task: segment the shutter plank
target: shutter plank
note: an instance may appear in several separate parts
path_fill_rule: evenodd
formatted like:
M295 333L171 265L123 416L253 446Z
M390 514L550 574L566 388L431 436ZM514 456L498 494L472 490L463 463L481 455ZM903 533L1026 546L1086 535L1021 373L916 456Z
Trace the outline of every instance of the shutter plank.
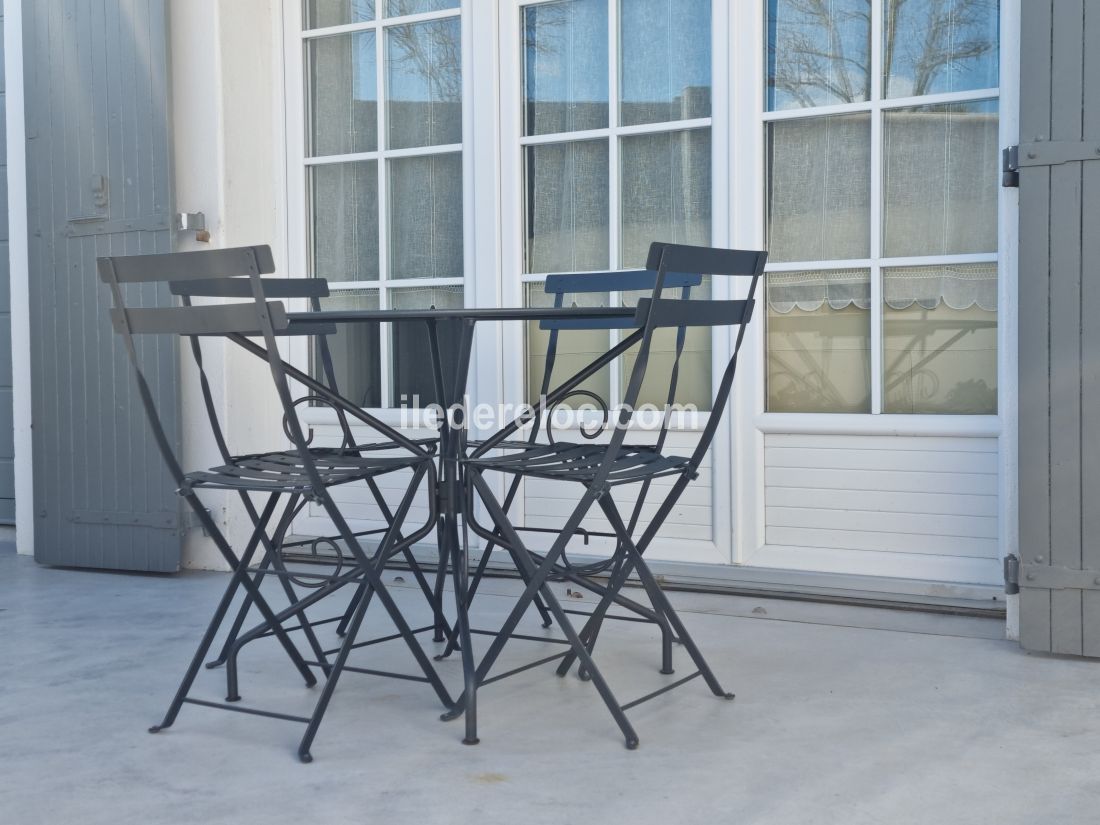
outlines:
M1048 558L1050 546L1049 312L1050 168L1037 167L1020 170L1019 242L1019 387L1028 389L1019 398L1019 447L1020 553L1023 561L1030 563L1038 556ZM1029 32L1028 47L1021 50L1021 140L1049 138L1051 81L1051 38L1054 0L1036 0L1021 4L1021 31ZM1051 647L1050 590L1022 587L1019 600L1021 645L1030 650L1049 651Z

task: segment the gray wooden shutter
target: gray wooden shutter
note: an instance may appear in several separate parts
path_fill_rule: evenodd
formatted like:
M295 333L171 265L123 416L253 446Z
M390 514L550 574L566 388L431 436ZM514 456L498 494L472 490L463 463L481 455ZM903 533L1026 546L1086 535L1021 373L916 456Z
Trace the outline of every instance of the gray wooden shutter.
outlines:
M10 283L9 239L6 145L0 140L0 524L14 524L14 451ZM3 67L4 52L3 39L3 17L0 11L0 139L6 134L6 88Z
M48 564L155 571L178 570L180 555L180 509L172 484L149 434L126 356L108 320L109 293L97 279L95 257L171 251L172 200L169 101L167 0L37 0L23 4L30 282L35 559ZM178 434L178 363L176 342L146 336L140 346L167 425ZM170 299L149 285L141 296L143 304Z
M1022 6L1019 265L1020 309L1020 609L1021 643L1026 649L1100 657L1100 0L1027 0Z

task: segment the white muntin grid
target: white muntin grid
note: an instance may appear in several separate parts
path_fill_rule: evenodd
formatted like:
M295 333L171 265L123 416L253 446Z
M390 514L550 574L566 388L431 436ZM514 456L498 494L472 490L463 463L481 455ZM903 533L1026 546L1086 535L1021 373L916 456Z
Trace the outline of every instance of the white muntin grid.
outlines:
M607 127L530 135L524 135L523 118L518 119L519 132L511 137L518 141L519 153L518 180L525 180L527 172L526 149L533 146L556 145L598 140L606 141L608 146L608 270L624 269L622 246L622 193L621 140L632 136L677 133L695 130L711 130L713 117L688 118L628 125L622 125L620 101L621 45L620 41L621 21L620 0L607 0L608 48L607 86L608 122ZM610 397L606 400L613 409L621 400L622 359L617 359L609 365ZM530 284L542 284L549 272L526 272L526 252L521 246L521 300L527 301L526 291ZM679 415L672 424L678 428L700 428L706 425L707 412L689 417ZM534 0L527 2L518 2L518 13L521 27L525 10L554 0ZM524 110L525 81L521 78L518 87L518 99L504 103ZM616 306L621 301L622 293L612 292L607 294L609 305ZM612 346L621 341L621 330L610 330L610 342ZM524 224L520 228L524 238L528 237L528 227ZM525 65L521 45L520 62ZM711 223L715 222L716 217L712 208ZM586 422L580 415L577 423ZM715 85L712 71L711 88ZM715 183L712 169L712 190Z
M870 245L868 258L812 260L769 263L766 272L822 271L854 269L868 270L870 278L870 375L871 415L882 415L884 398L883 349L883 270L898 267L999 263L997 251L965 254L935 254L884 258L882 245L883 227L883 171L884 165L883 134L884 114L892 111L955 103L988 102L999 104L1000 87L913 96L883 98L884 70L882 48L883 22L886 0L871 2L869 71L870 75L870 100L857 102L768 111L766 96L760 97L764 130L771 123L839 115L867 114L870 120L870 184L869 203ZM761 348L762 358L767 353ZM766 186L763 195L766 200Z
M465 288L465 276L446 278L394 278L390 258L390 161L403 158L440 156L450 154L462 154L464 143L439 144L401 148L389 148L387 32L396 27L461 18L462 7L405 15L381 16L387 3L377 2L373 20L319 28L305 28L304 9L298 58L300 69L302 147L300 173L305 207L305 232L310 233L313 225L310 174L314 168L360 162L375 162L377 183L378 280L330 281L330 290L333 296L369 293L376 297L379 309L392 308L398 290ZM365 33L374 33L377 143L376 150L333 155L312 156L308 132L311 121L312 103L309 97L310 82L308 53L309 43L330 37ZM393 372L393 345L391 333L384 328L379 336L380 398L383 407L399 406ZM306 256L310 273L315 272L312 237L306 237ZM463 135L466 129L466 113L463 105ZM459 46L465 53L465 42Z

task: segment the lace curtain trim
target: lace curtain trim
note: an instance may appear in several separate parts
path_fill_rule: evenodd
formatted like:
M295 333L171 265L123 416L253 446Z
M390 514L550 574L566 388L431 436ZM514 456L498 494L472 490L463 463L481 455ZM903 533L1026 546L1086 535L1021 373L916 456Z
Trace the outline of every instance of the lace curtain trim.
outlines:
M986 311L996 311L998 286L995 264L887 270L884 279L884 301L891 309L902 310L916 305L932 311L942 303L955 310L962 310L977 306ZM813 312L828 304L833 311L855 306L860 309L868 309L871 303L869 276L865 270L854 271L774 272L765 276L769 309L780 314L786 314L797 308L805 312Z

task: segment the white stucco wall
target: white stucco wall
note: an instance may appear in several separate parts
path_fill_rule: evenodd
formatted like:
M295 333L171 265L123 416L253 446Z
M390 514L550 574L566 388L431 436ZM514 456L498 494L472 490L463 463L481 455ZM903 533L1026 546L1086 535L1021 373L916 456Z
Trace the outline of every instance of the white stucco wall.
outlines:
M283 179L281 49L279 0L190 0L171 4L172 89L175 148L176 210L205 213L211 239L206 245L181 234L180 250L268 243L272 247L280 272L285 272L285 223L281 210ZM206 342L204 359L231 446L236 453L271 448L286 442L271 411L278 404L266 369L251 355L215 342ZM217 463L218 455L210 434L191 353L182 352L184 453L186 467L205 467ZM237 498L211 496L207 499L232 544L248 540L252 527ZM222 568L225 564L210 540L195 528L185 538L183 564L190 568Z
M4 58L8 180L9 252L13 387L31 387L29 276L26 197L27 188L26 173L22 30L21 0L3 0L4 22ZM29 392L13 393L14 458L16 506L16 552L28 555L33 554L33 468L31 450L31 397Z

